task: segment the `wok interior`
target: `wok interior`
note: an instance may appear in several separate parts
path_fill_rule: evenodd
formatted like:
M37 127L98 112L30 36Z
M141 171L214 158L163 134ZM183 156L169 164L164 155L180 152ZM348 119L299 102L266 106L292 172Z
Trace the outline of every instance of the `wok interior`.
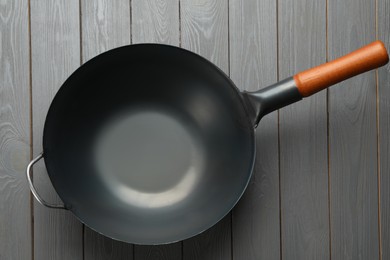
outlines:
M79 69L66 81L53 101L45 123L44 140L45 162L52 182L63 201L79 219L93 229L115 239L140 244L156 244L172 242L190 237L210 227L227 214L242 194L250 177L254 158L254 133L238 92L224 74L207 61L189 52L177 48L158 45L134 45L113 50L90 61Z

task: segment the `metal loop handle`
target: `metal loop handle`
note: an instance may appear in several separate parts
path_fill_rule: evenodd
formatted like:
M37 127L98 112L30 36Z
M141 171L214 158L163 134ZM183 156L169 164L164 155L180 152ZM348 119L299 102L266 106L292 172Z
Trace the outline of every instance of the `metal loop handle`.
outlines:
M28 164L26 171L27 178L29 185L31 191L36 200L42 205L47 207L50 208L62 209L66 209L64 205L60 204L55 204L49 203L42 199L36 190L33 184L32 179L32 166L36 163L41 159L43 158L43 153L41 153Z

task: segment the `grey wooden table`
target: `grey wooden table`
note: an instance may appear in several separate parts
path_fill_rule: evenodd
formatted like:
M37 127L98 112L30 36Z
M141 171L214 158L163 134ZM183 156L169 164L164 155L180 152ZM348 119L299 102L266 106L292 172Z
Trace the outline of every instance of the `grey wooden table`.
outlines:
M1 0L0 6L0 260L94 259L213 259L334 259L390 259L390 66L356 77L317 95L267 116L257 131L258 155L253 178L244 196L233 212L210 230L196 237L175 244L160 246L140 246L122 243L105 238L82 225L68 212L44 208L31 198L24 172L28 161L42 151L41 140L45 116L51 100L63 81L81 64L99 53L118 46L143 42L157 42L180 46L198 53L214 62L232 78L242 90L256 90L305 69L342 55L376 39L382 39L390 48L390 0L97 0ZM51 201L58 201L41 162L34 172L34 179L42 196Z

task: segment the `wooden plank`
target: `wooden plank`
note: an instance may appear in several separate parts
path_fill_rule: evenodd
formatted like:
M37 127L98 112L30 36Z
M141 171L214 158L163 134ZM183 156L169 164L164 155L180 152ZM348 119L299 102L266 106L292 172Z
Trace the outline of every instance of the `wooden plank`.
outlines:
M24 0L6 1L2 3L0 10L0 37L1 41L0 64L0 187L0 259L32 259L31 219L29 190L25 177L25 168L30 158L30 110L29 58L28 1Z
M93 1L81 0L81 19L82 58L82 63L105 51L117 47L130 44L130 4L128 0L112 1L102 0L104 1ZM106 260L113 259L117 260L122 259L132 259L133 255L133 245L113 240L102 235L86 227L84 230L84 260L97 260L102 259Z
M233 259L268 259L280 259L279 182L277 113L275 112L263 118L257 130L256 138L257 146L257 157L252 179L243 197L233 211L232 227L233 237ZM256 0L252 1L242 0L231 0L229 8L230 56L231 77L241 90L254 91L271 84L277 81L277 34L276 1L270 0Z
M376 88L375 73L373 71L344 82L329 90L329 136L331 209L331 258L335 260L340 259L379 259L378 221L377 157ZM358 0L347 0L343 1L329 1L328 12L328 47L329 59L333 59L358 48L363 45L375 40L375 5L372 1Z
M214 226L201 234L187 240L183 241L183 259L187 260L188 259L208 259L212 260L217 259L231 259L231 216L230 212L227 216Z
M173 0L169 1L163 0L133 0L131 8L132 12L132 43L139 43L148 42L168 44L172 45L179 46L180 42L179 27L179 0ZM156 246L134 246L134 259L146 259L150 260L157 259L167 259L171 260L182 259L182 242L176 242L178 243Z
M31 1L31 28L32 60L33 139L33 151L34 157L42 151L42 138L44 122L49 105L54 95L64 81L80 64L79 15L79 2L75 0L64 1L60 0L46 1ZM34 201L34 259L44 260L49 259L83 259L82 225L70 212L46 208ZM34 181L41 196L52 202L59 201L57 195L52 187L42 161L34 169Z
M328 194L327 131L327 111L326 90L300 102L280 110L280 160L281 190L281 222L282 255L291 259L329 259L329 227ZM279 75L280 79L286 78L306 69L326 62L326 1L299 0L295 1L281 0L279 4Z
M134 259L151 260L178 260L182 259L182 252L181 248L182 248L181 242L170 244L165 245L151 246L136 246L135 249Z
M226 73L229 74L228 35L228 8L227 1L219 0L213 0L209 1L205 0L181 0L181 46L186 49L190 50L201 55L214 63Z
M378 93L379 131L379 137L378 141L379 149L379 154L380 180L379 184L380 190L380 211L381 251L383 260L390 259L390 179L390 160L389 162L390 154L390 65L388 64L387 66L378 70ZM390 28L389 24L390 2L389 0L378 0L377 14L378 28L378 39L383 41L389 52L390 50Z
M116 260L129 260L133 259L133 245L127 243L116 241L99 234L85 226L84 235L84 259L87 260L111 260L109 259Z
M103 0L95 1L81 0L81 21L82 25L81 27L82 31L81 35L82 43L82 61L83 63L103 52L117 47L130 44L131 31L130 24L130 2L127 0L121 0L115 1Z
M228 33L228 1L224 0L181 0L181 39L182 47L197 53L210 60L227 73L229 73L229 52L228 48L229 44ZM229 213L228 217L221 221L211 229L200 235L183 242L183 255L184 259L202 259L204 260L211 259L215 260L220 259L226 260L231 258L231 218Z
M178 46L180 41L179 28L180 25L179 20L179 0L132 0L132 44L145 42L150 43L160 43Z

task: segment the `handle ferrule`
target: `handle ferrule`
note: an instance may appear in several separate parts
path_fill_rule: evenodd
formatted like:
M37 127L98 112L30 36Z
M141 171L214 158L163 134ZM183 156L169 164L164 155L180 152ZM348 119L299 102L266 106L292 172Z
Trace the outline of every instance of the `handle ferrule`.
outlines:
M294 79L290 77L272 85L254 92L243 92L244 97L251 106L249 107L253 108L253 118L254 124L256 127L261 118L265 115L271 112L298 101L302 99L302 97L298 90Z

